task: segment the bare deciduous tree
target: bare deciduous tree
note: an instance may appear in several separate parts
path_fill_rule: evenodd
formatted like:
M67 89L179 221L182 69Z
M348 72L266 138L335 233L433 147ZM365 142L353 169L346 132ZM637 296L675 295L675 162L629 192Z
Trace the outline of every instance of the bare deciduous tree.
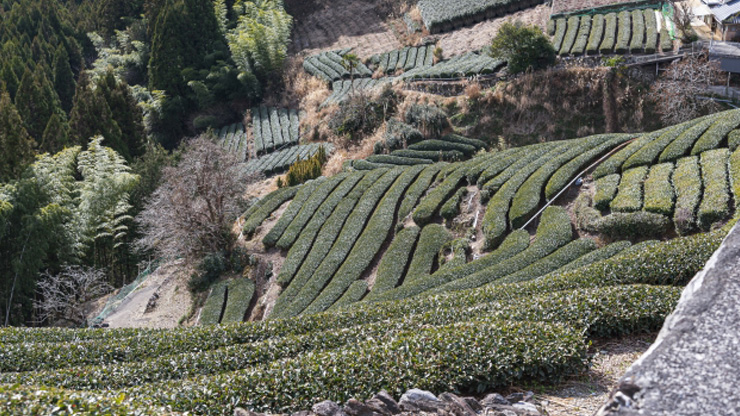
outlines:
M721 73L718 63L714 61L710 61L706 55L694 56L690 55L685 58L671 64L667 71L659 78L651 88L650 97L656 106L656 110L659 114L664 124L669 125L680 123L714 111L718 111L719 107L714 101L700 98L707 93L708 87L717 82Z
M75 326L80 326L86 323L84 304L89 301L109 293L113 288L106 280L106 275L104 270L89 267L71 266L65 266L60 273L55 275L44 273L36 284L41 300L35 301L33 305L37 308L39 321L53 323L68 322Z
M243 166L235 158L206 137L198 137L188 143L179 163L176 167L168 167L163 170L163 183L154 193L136 220L142 227L144 237L138 243L141 248L154 250L157 254L165 258L185 257L190 258L207 253L228 249L234 237L230 231L239 210L241 194L248 182L257 179L254 175L247 174Z

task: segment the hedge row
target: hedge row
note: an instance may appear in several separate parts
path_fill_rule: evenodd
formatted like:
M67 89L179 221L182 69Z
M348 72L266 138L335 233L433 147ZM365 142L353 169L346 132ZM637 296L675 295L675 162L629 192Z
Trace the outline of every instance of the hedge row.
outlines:
M726 138L729 133L740 125L740 110L729 110L721 114L716 121L697 141L691 151L691 155L698 155L706 151L720 147L721 143L726 143Z
M651 167L647 178L644 184L644 210L650 212L671 216L673 213L674 202L675 196L673 187L671 184L671 178L674 168L673 163L662 163Z
M364 280L358 280L353 282L341 297L330 307L326 310L329 311L336 310L343 307L353 304L362 300L368 292L369 287L368 283Z
M618 174L611 174L600 178L595 181L595 191L593 199L594 207L599 210L603 211L607 209L617 193L621 176Z
M562 47L566 32L567 28L567 20L564 18L555 19L555 29L553 42L553 46L555 51L560 51Z
M288 207L283 213L279 219L263 239L262 241L265 247L269 248L274 247L283 234L298 214L303 206L309 199L325 181L325 179L316 179L309 182L300 187L295 197Z
M419 201L422 195L427 191L437 175L444 165L439 163L425 167L416 180L409 188L404 197L398 212L398 217L399 221L403 221L412 211Z
M608 54L613 52L615 44L617 33L617 13L610 13L605 16L605 22L604 37L599 47L599 52L603 54Z
M572 48L570 51L570 54L575 55L582 55L585 53L587 45L591 31L592 19L590 15L585 15L580 17L580 24L576 38Z
M669 144L679 137L682 132L696 123L696 119L658 131L662 133L656 138L645 145L626 160L622 166L622 170L625 170L640 166L649 165L654 164L658 157Z
M494 73L505 66L506 62L502 60L492 58L487 55L481 55L474 52L470 52L465 54L456 56L448 60L439 63L433 66L425 66L410 70L401 75L401 79L408 81L412 81L418 79L444 79L476 76L490 74Z
M260 106L251 109L252 124L253 128L254 150L259 155L287 145L287 146L297 144L300 137L299 128L300 124L298 110Z
M466 238L459 238L445 244L440 252L440 266L438 271L448 271L463 266L467 263L467 255L470 248L470 241ZM449 261L445 256L448 250L452 257Z
M417 150L404 149L393 151L389 156L405 158L403 159L430 160L435 162L444 161L452 162L459 161L465 158L465 154L456 150L448 151L436 150L438 151L430 150Z
M687 157L678 160L672 178L672 183L676 196L676 201L673 220L676 230L679 235L685 235L693 231L697 226L696 214L702 195L702 180L701 171L697 157Z
M298 237L289 249L284 262L277 277L277 283L284 288L290 283L303 264L306 257L314 247L314 241L321 230L326 226L326 222L337 210L338 205L344 212L352 208L345 206L357 201L355 195L374 182L386 170L376 170L365 175L357 174L351 175L341 182L334 192L332 192L314 212L305 228L300 233ZM344 203L345 196L354 188L358 191L351 193ZM324 231L323 241L327 238L328 231ZM340 214L336 214L334 219L338 219Z
M469 289L481 286L516 272L544 257L571 241L572 237L572 229L569 216L565 210L560 207L550 206L543 212L534 242L526 249L520 253L500 263L472 274L467 275L451 282L445 284L434 289L435 292Z
M323 148L327 155L334 151L334 146L330 143L311 143L309 144L292 146L282 150L271 153L265 155L251 160L245 164L245 170L249 173L258 173L268 175L282 172L288 169L295 162L309 159L316 154Z
M478 150L487 148L488 146L484 141L476 139L470 138L456 134L453 133L445 135L440 139L447 142L452 142L456 143L463 144L475 147Z
M511 228L518 228L525 224L528 219L537 212L542 199L543 189L546 184L561 167L573 161L577 161L577 165L586 163L594 156L593 149L602 152L606 149L600 146L609 139L609 135L598 135L579 140L573 143L568 150L552 158L538 168L535 172L530 175L517 191L512 200L509 216ZM580 157L585 155L589 157L585 160Z
M615 47L614 52L618 54L624 54L628 52L629 48L629 44L631 36L631 15L629 11L623 11L618 14L618 23L617 38Z
M409 49L405 48L402 50L396 50L371 57L370 61L377 65L378 69L387 74L392 74L399 70L408 70L424 66L429 66L433 65L435 45L431 44L426 46L414 47ZM406 57L403 61L399 58L404 50L408 50L411 54L407 53Z
M467 188L464 187L457 190L453 196L444 203L440 209L440 214L444 219L451 220L455 217L460 214L460 205L463 199L467 194Z
M533 279L545 275L562 267L595 250L597 245L592 239L579 239L573 241L518 271L496 280L492 284L514 283Z
M577 16L570 16L567 21L567 29L561 46L559 50L559 55L566 55L570 52L573 47L579 28L579 23L581 19Z
M61 415L72 414L81 416L106 415L159 415L167 413L166 409L158 408L140 403L132 403L131 399L124 397L116 397L109 393L101 392L81 392L65 390L52 387L24 386L16 384L10 385L0 384L0 401L3 405L3 410L10 415L46 415L57 414Z
M355 243L362 233L378 203L400 175L402 170L397 168L389 171L374 182L362 195L354 207L348 210L350 214L342 224L341 231L334 241L327 240L325 244L317 240L312 246L322 245L310 251L317 250L317 254L313 260L311 267L306 269L299 280L298 275L287 289L279 297L270 319L282 318L296 315L301 312L314 300L344 261Z
M243 162L247 160L248 152L248 145L246 132L244 130L244 126L240 123L236 123L231 125L225 126L218 132L218 144L226 151L234 154L239 162Z
M740 148L740 129L735 129L728 133L728 146L730 150L734 152L739 146Z
M645 48L644 50L646 54L653 54L656 52L658 39L657 23L655 15L655 10L651 9L645 9L643 10L645 29L646 27L645 40Z
M438 255L443 246L453 239L452 237L444 226L437 224L429 224L423 228L404 280L404 284L410 284L417 280L421 277L430 275L437 261Z
M673 51L674 47L673 44L673 40L668 31L666 23L665 18L661 25L660 36L660 47L663 52L668 52Z
M617 194L610 204L611 210L615 212L630 212L639 211L643 205L643 184L649 169L645 166L642 166L625 171L621 178Z
M604 15L598 14L592 17L591 24L592 28L589 35L587 47L586 48L586 54L591 55L598 53L601 40L604 34Z
M205 302L200 314L198 322L199 325L214 325L220 323L225 305L226 299L226 292L228 284L226 280L213 285L210 293Z
M717 117L710 116L702 119L698 122L682 131L677 138L670 143L661 153L658 160L660 162L672 162L683 156L693 147L695 143L714 122L716 121Z
M510 207L511 202L522 184L538 169L543 165L552 159L558 157L566 147L573 143L570 142L555 148L534 161L519 169L513 177L507 181L503 185L490 200L487 206L483 219L482 224L485 237L485 246L489 248L493 247L498 244L508 229L508 224L507 217ZM533 154L539 154L534 151Z
M421 201L412 214L413 219L418 226L423 226L429 223L437 213L442 204L457 190L464 178L464 172L456 171L443 180L441 184L427 194Z
M598 249L592 251L563 266L556 270L556 272L565 272L579 269L600 261L608 259L627 249L631 246L631 242L624 240L615 242Z
M539 1L525 0L460 0L456 1L444 0L422 0L417 4L424 24L431 34L451 30L462 25L471 25L477 22L517 11L540 3Z
M350 162L351 168L358 171L365 171L388 168L389 169L395 167L395 165L374 163L369 162L363 159L355 160Z
M482 189L484 185L492 180L511 165L513 163L522 155L522 148L511 148L495 154L495 158L489 162L485 168L479 175L477 179L477 186ZM532 146L528 146L523 149L532 150Z
M631 33L632 37L630 43L629 49L631 53L637 53L642 52L645 34L645 22L643 12L642 10L637 9L631 11L632 29Z
M594 180L610 174L621 173L624 162L644 146L660 135L663 131L658 131L642 135L636 139L603 162L592 173Z
M314 215L325 201L330 198L335 207L339 202L363 176L363 173L350 175L346 173L340 173L321 183L317 189L312 193L277 241L275 245L279 248L285 250L292 248L296 240L302 232L307 224L312 220ZM331 211L332 207L327 211Z
M127 338L145 332L158 332L154 329L144 329L122 328L111 331L106 328L60 328L56 327L36 328L12 327L4 327L0 329L0 338L4 344L21 343L27 344L42 343L56 343L75 342L100 339L104 338L111 341L120 338Z
M228 281L227 285L228 289L228 293L227 302L225 306L224 313L220 323L227 323L240 322L244 321L255 292L255 285L252 280L245 278L238 278Z
M529 146L523 149L522 153L517 152L509 155L505 158L501 159L499 163L495 164L490 168L504 168L501 172L491 179L482 183L489 169L486 170L479 180L479 186L482 192L482 199L486 200L497 192L507 181L513 177L524 168L537 162L540 158L553 151L554 148L563 149L566 147L559 148L560 143L554 142ZM542 160L537 167L550 158L548 157ZM535 171L537 169L533 169L530 173Z
M404 157L396 155L376 155L378 154L369 156L366 160L372 163L406 166L423 165L428 164L432 164L434 161L430 159L424 159L418 158Z
M729 150L725 148L706 151L700 155L700 160L702 171L702 181L704 185L704 189L697 216L699 225L707 231L713 223L723 220L729 216L730 212L730 193L727 170L729 155Z
M371 94L388 86L392 83L393 78L382 78L378 79L368 78L357 78L353 80L340 80L332 82L332 93L321 103L320 108L322 108L333 104L340 105L349 99L355 94Z
M323 52L318 54L307 57L304 61L303 66L304 70L310 74L328 82L336 81L341 79L350 78L350 73L343 65L344 60L343 58L350 50L345 48L344 50ZM354 71L354 77L368 77L372 76L372 72L360 61Z
M255 211L250 216L246 218L242 230L243 234L247 236L251 235L273 212L286 202L294 198L300 187L295 186L293 187L282 188L265 197L266 201Z
M431 316L440 317L445 307L457 311L483 303L514 298L524 298L570 289L634 283L685 285L704 265L725 238L731 223L720 230L648 245L640 244L614 257L577 270L552 273L534 281L468 291L462 296L458 293L444 294L431 298L425 297L381 304L360 303L350 309L336 313L302 317L289 320L266 321L257 323L204 328L194 327L164 331L134 330L138 335L112 342L104 339L78 343L4 344L0 346L4 359L0 363L3 371L22 371L57 368L92 364L137 361L150 357L209 350L227 345L258 341L276 337L342 328L401 317L416 319L413 315L429 311ZM113 337L120 331L108 330ZM517 232L523 235L528 243L527 232ZM669 261L680 257L681 262ZM477 263L473 261L464 267Z
M430 151L458 151L463 153L467 156L471 155L479 149L471 145L444 140L431 139L429 140L424 140L407 147L411 150Z
M420 233L420 228L415 226L404 229L397 233L379 264L374 285L366 300L373 300L378 298L380 294L384 293L393 289L401 283L408 264Z
M500 160L501 156L504 152L488 151L472 158L472 159L462 164L461 169L465 170L465 176L468 184L475 184L483 173L493 164Z
M520 253L528 247L530 243L530 236L525 230L518 230L509 234L498 248L484 257L453 269L445 270L441 270L429 276L420 277L417 281L412 284L405 282L402 286L378 296L373 297L373 300L393 300L406 299L431 289L438 287L461 277L470 275L505 261L510 258Z
M421 171L421 166L404 170L380 202L364 230L355 243L345 260L325 287L315 299L302 313L309 314L323 312L339 299L354 281L359 279L375 258L393 231L396 211L400 200L408 188ZM323 272L321 268L316 272L321 276ZM331 276L330 272L325 274Z
M740 151L736 150L731 154L729 161L728 169L729 173L730 187L731 185L734 201L736 211L740 205ZM2 333L0 330L0 337L2 337Z
M642 211L637 212L619 213L613 213L599 218L595 226L597 232L614 239L631 238L659 238L665 235L670 228L671 222L668 216Z

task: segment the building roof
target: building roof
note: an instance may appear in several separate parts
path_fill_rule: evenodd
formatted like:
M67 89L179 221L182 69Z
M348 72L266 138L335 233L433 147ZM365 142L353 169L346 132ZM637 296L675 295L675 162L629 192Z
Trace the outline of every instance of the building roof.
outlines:
M714 16L719 20L723 22L728 18L740 13L740 0L736 0L728 1L717 4L713 2L705 0L711 11Z

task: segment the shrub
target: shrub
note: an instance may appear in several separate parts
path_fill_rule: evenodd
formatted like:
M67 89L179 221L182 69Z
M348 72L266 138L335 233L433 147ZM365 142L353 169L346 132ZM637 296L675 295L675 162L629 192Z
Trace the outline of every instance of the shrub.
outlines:
M467 263L467 255L470 248L470 241L466 238L459 238L447 243L446 243L440 251L440 266L438 271L445 271L454 269L463 266ZM445 257L447 252L451 252L452 258L448 260Z
M740 129L735 129L728 133L728 146L730 150L734 152L739 146L740 148Z
M421 131L428 137L441 135L444 130L448 129L450 125L445 112L438 107L427 105L414 104L407 109L404 115L405 121Z
M373 131L385 121L385 117L395 109L398 101L398 97L392 89L385 88L380 96L376 99L371 100L366 96L362 94L352 96L341 105L336 113L334 113L328 121L329 126L337 135L349 137L351 140L355 140Z
M224 272L228 270L228 263L224 252L208 253L200 262L195 273L191 277L188 283L189 289L194 292L201 292L209 288L213 283L217 281Z
M336 302L353 282L358 280L376 256L392 231L394 225L394 215L400 199L421 170L420 167L405 170L383 197L359 238L355 239L354 245L339 269L320 293L303 312L307 314L322 312ZM320 267L316 275L321 276L331 276L333 273L327 273ZM355 224L350 217L348 224ZM317 281L315 276L310 283Z
M406 299L460 278L464 276L470 275L505 261L510 258L520 253L528 247L530 242L530 236L525 230L518 230L509 234L497 249L481 258L456 268L440 270L431 275L418 277L415 282L411 283L406 282L401 286L374 297L373 301Z
M600 212L592 207L592 198L586 193L581 193L574 201L573 209L576 217L576 227L580 230L592 233L599 233L597 226L599 221L602 217Z
M241 322L245 320L247 310L248 310L255 292L255 285L253 281L246 278L239 278L228 281L228 295L221 323Z
M685 155L694 145L697 140L715 121L717 117L704 117L698 122L685 130L663 150L659 157L659 162L668 162L673 161Z
M630 38L631 36L631 16L629 11L623 11L618 14L618 24L617 39L615 47L615 53L620 54L624 54L628 52Z
M415 143L423 139L423 135L418 130L407 124L391 119L386 123L386 130L383 141L376 142L374 148L374 152L378 154L400 148L405 147L410 144Z
M543 69L554 64L557 52L548 39L537 26L520 24L520 22L512 23L507 22L501 26L492 41L489 54L494 58L508 62L508 71L513 74L531 70Z
M487 148L487 144L483 140L474 139L466 137L456 134L452 133L453 134L448 134L442 137L441 140L451 142L463 144L473 146L478 149L482 149Z
M408 166L428 164L432 164L433 160L429 159L425 159L405 157L394 155L372 155L367 158L368 162L379 164L397 165Z
M603 217L599 219L596 225L596 229L600 233L615 239L627 238L662 237L669 230L671 223L670 219L664 215L641 211L636 212L622 213L614 213Z
M277 242L288 227L298 214L303 206L309 199L325 181L320 179L309 182L300 188L292 202L284 212L276 223L263 239L263 243L267 248L274 247Z
M222 317L226 299L227 281L223 281L214 285L201 311L199 321L199 325L214 325L220 323Z
M551 19L547 21L546 32L548 36L554 36L556 29L556 24L554 19Z
M668 28L667 30L667 25L663 24L662 23L660 33L660 43L661 51L666 52L673 51L674 47L673 43L673 39L669 33Z
M592 19L590 15L585 15L580 17L580 26L572 48L570 51L570 54L575 55L580 55L584 54L589 38L591 31Z
M279 297L273 309L271 319L293 316L302 312L316 297L342 264L350 251L357 242L365 226L382 197L401 173L401 169L397 168L386 172L370 185L366 191L362 193L354 207L343 211L343 215L349 214L344 221L337 221L338 224L330 228L336 230L331 234L338 237L317 241L309 240L310 248L305 250L316 255L308 254L312 260L305 269L302 265L294 280Z
M514 283L533 279L547 274L558 269L595 250L596 246L595 242L590 239L579 239L571 242L517 272L508 275L493 282L495 284Z
M556 28L555 30L553 42L553 47L555 51L559 51L561 49L566 32L567 26L567 20L564 18L559 18L554 21Z
M399 221L403 221L412 211L421 197L428 189L441 169L443 165L438 163L433 165L425 167L416 180L409 188L404 197L398 212L398 217Z
M466 144L448 141L431 139L433 140L424 140L407 147L411 150L432 151L453 151L453 150L461 152L468 156L472 155L477 150L474 146Z
M464 172L455 171L449 176L439 185L425 196L414 211L412 216L417 225L422 226L430 222L437 213L442 204L450 198L457 189L464 178Z
M599 45L603 36L604 32L604 15L600 14L597 14L593 16L591 23L591 28L590 32L588 36L588 42L586 48L586 52L589 56L599 52Z
M729 149L717 149L707 151L701 154L700 159L704 189L697 216L699 225L705 229L709 229L713 223L723 220L729 216L730 208L730 197L727 170L727 164L729 156Z
M650 212L661 214L667 216L673 215L674 197L675 197L673 187L671 184L671 178L674 167L672 163L663 163L651 167L647 178L644 185L644 210Z
M607 54L611 53L614 49L617 32L617 17L616 13L610 13L605 16L605 22L604 37L599 47L599 51L603 54Z
M636 168L625 171L621 179L616 197L611 201L610 206L611 210L617 212L630 212L639 211L643 205L643 183L649 169L645 166Z
M644 9L643 12L646 31L645 48L645 53L652 54L656 52L657 48L658 35L657 28L657 24L655 15L655 11L652 9Z
M312 219L314 214L330 195L334 196L331 200L338 204L338 199L346 195L349 191L361 178L363 174L358 174L350 175L346 173L341 173L321 183L316 190L302 206L298 213L277 241L276 246L284 250L291 248L305 226ZM340 184L343 185L337 189Z
M632 26L632 40L631 38L629 49L631 53L638 53L642 52L645 34L645 22L643 12L642 10L636 9L631 12Z
M285 185L288 186L295 186L317 178L321 176L323 167L327 160L326 152L322 146L317 153L309 159L301 161L298 161L290 166L286 176Z
M720 147L721 143L726 139L729 133L740 125L740 110L731 110L721 114L717 120L696 142L691 152L692 155L698 155L706 151Z
M579 24L581 19L577 16L570 16L567 21L567 29L561 46L559 50L559 55L568 55L573 47L579 28Z
M467 188L464 187L457 190L453 196L444 203L440 209L440 213L443 218L450 220L457 216L460 212L460 205L464 196L467 195Z
M397 150L392 152L390 156L399 157L409 159L417 159L436 161L448 161L453 162L462 160L465 156L463 153L456 150L448 151L435 151L429 150L425 151L421 150Z
M702 190L702 180L698 157L687 157L678 160L672 179L672 183L676 196L676 202L674 216L673 220L678 234L685 235L694 230L696 226L696 212L700 202Z
M409 266L404 282L404 284L412 283L420 277L430 275L434 266L437 261L438 254L443 246L453 239L444 226L437 224L429 224L422 229L420 237Z
M408 263L420 232L420 227L412 226L414 227L406 228L397 233L379 264L377 273L375 283L371 292L366 299L369 300L377 299L379 295L393 289L401 282Z
M594 204L594 207L602 211L606 210L616 195L621 176L618 174L611 174L600 178L595 181L595 192L593 200Z

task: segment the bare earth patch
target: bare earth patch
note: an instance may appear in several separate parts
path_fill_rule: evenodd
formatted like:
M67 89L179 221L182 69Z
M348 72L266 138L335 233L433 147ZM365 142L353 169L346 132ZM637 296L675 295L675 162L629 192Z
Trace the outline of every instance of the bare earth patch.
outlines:
M550 6L543 4L531 8L519 11L510 15L481 22L473 26L456 30L445 34L440 37L439 46L441 46L445 57L462 54L471 51L479 50L488 46L492 39L497 33L502 24L508 21L514 22L517 21L524 23L538 26L544 30L548 21L551 10Z
M364 57L397 49L402 46L391 29L377 13L374 2L356 0L341 3L341 7L337 5L320 9L298 20L293 31L291 52L295 53L303 51L309 54L321 51L348 48L353 48L353 52L359 56Z
M613 340L595 341L592 349L595 355L592 360L592 365L587 374L573 379L553 389L547 389L541 394L537 394L538 401L546 403L545 409L549 416L590 416L606 402L610 393L629 366L637 360L650 346L656 337L657 333L641 334Z

